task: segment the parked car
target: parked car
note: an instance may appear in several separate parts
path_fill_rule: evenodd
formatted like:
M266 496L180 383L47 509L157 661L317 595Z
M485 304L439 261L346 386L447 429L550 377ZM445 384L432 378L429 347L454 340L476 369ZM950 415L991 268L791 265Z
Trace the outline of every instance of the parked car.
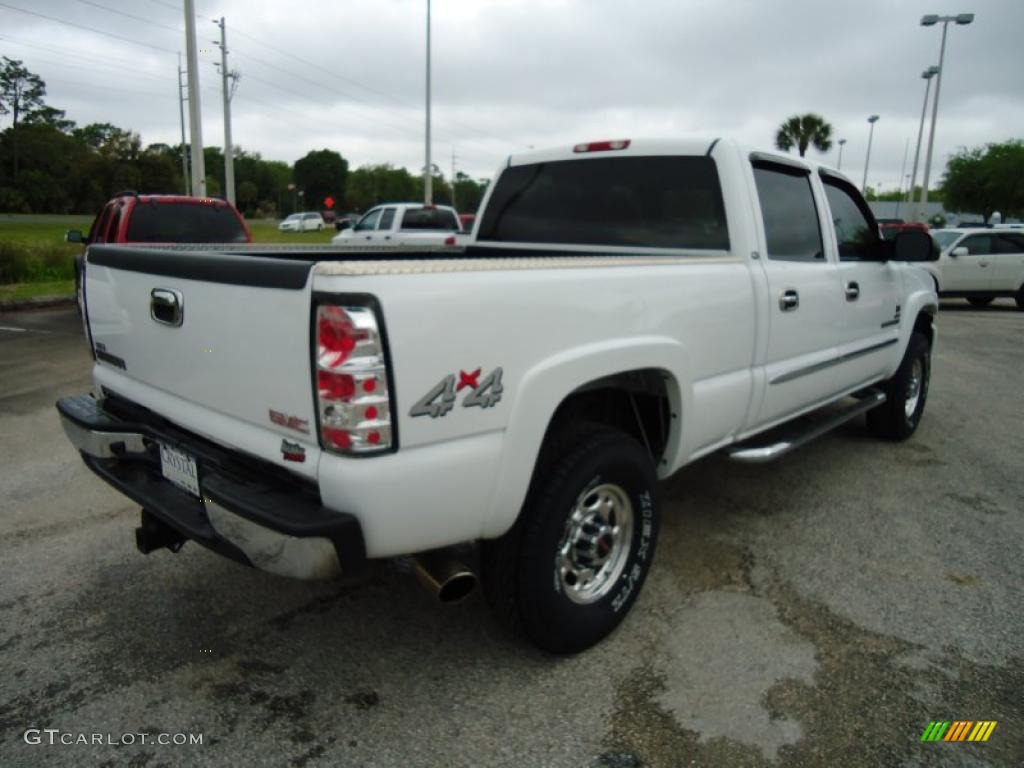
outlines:
M940 250L939 260L925 265L932 276L940 296L946 298L965 298L974 306L986 306L998 297L1014 297L1018 308L1024 310L1024 232L1001 228L976 227L971 229L951 228L934 230L930 233Z
M882 237L888 240L893 238L896 234L903 231L917 230L928 233L929 231L928 225L922 222L906 222L901 220L883 219L879 221L879 227Z
M359 219L353 227L342 231L331 240L335 244L356 247L364 246L375 247L390 245L455 245L456 235L462 231L457 211L450 206L438 205L425 205L421 203L390 203L374 207Z
M118 193L108 201L94 219L87 237L79 230L69 230L65 237L66 241L85 245L141 243L252 243L251 233L244 219L235 207L221 198L202 198L182 195L140 194L130 189ZM75 285L81 309L81 276L84 253L75 256Z
M351 228L359 219L361 215L357 212L353 212L351 213L341 214L337 216L334 222L335 229L339 231Z
M716 450L745 463L770 461L860 414L879 438L905 441L919 426L928 396L937 298L929 275L914 263L935 257L929 236L908 230L885 242L862 195L847 177L804 158L748 150L727 140L590 142L507 158L489 187L471 245L464 249L381 249L369 259L355 247L241 258L211 250L131 260L112 247L91 252L86 284L95 395L65 396L57 405L65 431L91 471L143 507L135 543L144 554L193 540L244 564L303 579L357 574L368 560L414 555L418 571L441 600L464 596L476 579L462 563L464 545L478 543L484 590L498 617L550 652L573 653L600 641L630 612L654 558L659 518L659 479ZM903 467L883 461L870 470L899 483ZM422 206L407 206L419 222L434 214ZM367 213L376 232L384 206ZM865 448L854 439L835 456ZM829 488L837 504L848 488Z
M279 231L286 232L321 231L325 228L325 223L323 218L319 212L301 212L290 215L279 224Z

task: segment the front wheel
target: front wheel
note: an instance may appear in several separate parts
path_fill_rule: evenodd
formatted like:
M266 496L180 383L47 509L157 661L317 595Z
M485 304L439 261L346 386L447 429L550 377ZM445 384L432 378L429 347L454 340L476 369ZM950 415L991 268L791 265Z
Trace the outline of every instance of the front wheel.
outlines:
M577 653L599 642L621 622L636 599L652 562L658 527L656 475L649 455L637 441L621 431L591 424L557 436L545 448L519 520L502 538L482 544L482 565L485 594L501 620L522 631L539 648L558 654Z
M915 331L911 335L905 355L896 374L882 385L887 397L886 402L868 412L867 417L868 428L878 437L896 441L906 440L914 433L922 416L928 392L930 377L930 345L926 335Z

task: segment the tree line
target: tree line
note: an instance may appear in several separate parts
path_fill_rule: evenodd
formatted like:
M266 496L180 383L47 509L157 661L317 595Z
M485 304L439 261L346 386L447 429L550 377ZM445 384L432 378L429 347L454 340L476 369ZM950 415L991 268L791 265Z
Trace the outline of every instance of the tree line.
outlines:
M948 210L982 214L986 221L993 212L998 211L1005 216L1024 217L1024 140L1012 139L1005 142L970 148L961 148L947 158L946 170L939 190L929 190L930 199L943 202ZM832 126L820 115L810 113L788 117L780 126L774 142L779 150L786 151L796 148L801 158L812 145L820 153L827 153L832 147ZM906 193L896 192L876 196L869 186L867 199L896 200ZM922 190L918 185L914 191L915 200Z
M45 103L46 83L18 60L2 57L0 64L0 115L11 115L11 125L0 133L0 212L31 213L95 213L116 192L130 188L140 193L186 193L181 151L188 157L189 146L154 143L144 147L138 133L105 122L77 126L63 111ZM348 162L339 152L327 148L311 151L293 164L263 159L259 153L233 147L237 206L249 217L280 217L299 210L324 210L324 199L333 198L336 211L364 211L376 203L418 200L423 198L423 177L389 164L366 165L350 171ZM459 211L475 212L486 187L486 180L475 180L460 172L450 181L435 167L433 190L435 203L450 204L453 192ZM209 196L221 195L225 186L223 149L205 146L206 188Z

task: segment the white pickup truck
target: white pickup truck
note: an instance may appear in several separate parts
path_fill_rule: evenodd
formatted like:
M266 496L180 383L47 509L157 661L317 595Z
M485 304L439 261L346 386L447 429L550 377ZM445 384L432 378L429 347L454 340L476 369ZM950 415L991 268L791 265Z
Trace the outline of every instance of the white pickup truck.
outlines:
M354 247L407 246L413 247L451 245L456 245L456 235L462 230L456 210L450 206L436 205L427 206L421 203L392 203L377 206L371 209L358 220L353 227L343 230L332 239L333 244Z
M67 434L92 470L144 508L136 542L143 553L193 540L243 563L304 579L355 573L367 559L409 555L443 598L459 596L476 578L454 555L476 542L485 595L501 617L551 653L577 652L603 638L634 603L652 561L658 528L658 479L711 452L726 451L738 461L766 461L861 413L875 434L900 441L914 433L926 403L938 300L930 276L916 264L937 255L925 232L907 232L886 243L857 189L840 173L791 157L749 151L727 141L621 141L512 155L496 175L467 249L256 252L216 246L202 252L101 245L88 250L85 276L87 327L95 358L95 394L63 398L57 405Z

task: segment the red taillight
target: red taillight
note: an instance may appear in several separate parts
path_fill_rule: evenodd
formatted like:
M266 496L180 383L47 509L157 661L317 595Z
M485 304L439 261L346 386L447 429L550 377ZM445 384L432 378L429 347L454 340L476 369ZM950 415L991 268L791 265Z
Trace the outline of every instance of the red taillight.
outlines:
M328 371L318 370L318 390L321 398L333 400L346 400L352 397L355 391L354 379L352 375L335 373Z
M444 243L445 246L452 246L456 245L456 239L454 235L452 235L445 238Z
M576 153L602 151L623 150L630 146L631 140L626 139L620 140L612 140L592 142L576 144L572 150Z
M355 327L350 316L342 308L333 306L320 307L318 318L318 362L329 367L333 367L344 363L352 354L359 342L366 340L366 332Z
M383 343L376 316L371 308L365 307L322 305L316 309L316 388L320 430L323 447L329 452L347 454L378 452L390 449L393 445L393 437L387 372L383 351Z

